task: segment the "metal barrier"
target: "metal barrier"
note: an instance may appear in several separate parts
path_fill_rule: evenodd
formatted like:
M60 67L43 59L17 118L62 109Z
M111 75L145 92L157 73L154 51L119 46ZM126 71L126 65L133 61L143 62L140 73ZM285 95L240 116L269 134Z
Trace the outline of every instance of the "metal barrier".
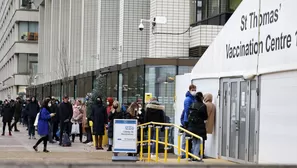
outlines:
M181 152L184 152L186 161L188 161L189 156L200 161L202 161L203 157L203 138L175 124L167 123L150 122L143 124L137 126L140 128L140 141L137 142L140 146L139 160L141 161L145 161L149 162L152 161L159 162L159 158L158 145L163 143L164 147L164 162L167 162L168 158L167 159L168 155L167 151L169 146L173 147L173 148L177 149L178 156L177 160L179 164L181 160ZM196 156L193 154L189 152L189 139L191 139L192 138L196 138L200 140L200 156ZM178 137L178 144L176 145L168 143L168 131L170 127L173 127L179 130ZM186 137L185 149L182 149L181 144L181 136L184 134L179 132L183 132L191 136L192 137ZM162 126L165 126L165 138L164 142L159 140L159 131ZM151 148L152 142L156 144L155 147L156 155L155 159L151 159ZM145 144L143 143L147 143L148 147L147 158L144 158L143 151L143 147ZM148 127L148 131L147 140L144 140L144 128L145 128ZM151 140L152 134L151 136L152 129L155 125L155 140Z

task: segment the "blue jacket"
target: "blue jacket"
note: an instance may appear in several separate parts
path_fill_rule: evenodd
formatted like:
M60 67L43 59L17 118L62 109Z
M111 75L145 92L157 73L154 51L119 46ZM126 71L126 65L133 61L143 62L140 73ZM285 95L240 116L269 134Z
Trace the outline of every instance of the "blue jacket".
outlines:
M46 108L42 108L39 115L38 126L38 133L40 136L44 136L49 135L49 123L50 117L51 119L50 113Z
M187 122L188 122L188 118L189 108L191 105L191 104L195 102L195 97L191 95L192 94L188 91L187 91L185 100L184 101L184 109L181 116L181 123L184 127L186 121Z

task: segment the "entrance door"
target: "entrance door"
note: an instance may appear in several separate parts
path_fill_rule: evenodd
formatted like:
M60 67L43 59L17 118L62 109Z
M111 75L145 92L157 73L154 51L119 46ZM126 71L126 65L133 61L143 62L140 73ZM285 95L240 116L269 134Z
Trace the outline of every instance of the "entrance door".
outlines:
M256 108L257 106L256 81L247 81L240 79L223 79L221 82L221 114L220 131L221 135L220 146L220 156L229 160L239 162L255 162L256 154L257 156L256 149L257 143L256 139L257 129L257 122Z

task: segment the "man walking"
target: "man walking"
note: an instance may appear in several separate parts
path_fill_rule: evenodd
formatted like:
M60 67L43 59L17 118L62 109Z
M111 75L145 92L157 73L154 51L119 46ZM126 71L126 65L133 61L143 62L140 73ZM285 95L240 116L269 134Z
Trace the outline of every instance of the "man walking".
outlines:
M13 127L15 132L19 132L19 130L17 128L17 123L20 121L22 108L21 101L19 97L17 97L16 100L14 107L14 123L12 125L12 129Z
M28 127L29 139L36 139L35 136L35 127L34 125L35 119L40 109L40 107L38 103L35 98L36 97L32 97L31 100L31 102L27 105L26 110L28 114L28 125L29 125Z
M73 109L71 103L69 102L69 98L66 94L63 98L63 102L59 105L59 109L60 127L60 141L59 145L61 146L62 144L62 138L64 130L69 136L70 132L70 121L73 115Z

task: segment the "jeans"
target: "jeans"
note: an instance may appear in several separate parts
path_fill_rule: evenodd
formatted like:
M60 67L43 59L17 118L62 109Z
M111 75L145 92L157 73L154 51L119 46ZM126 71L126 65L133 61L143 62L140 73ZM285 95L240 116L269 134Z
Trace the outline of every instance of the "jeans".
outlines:
M186 140L187 134L185 133L183 133L182 138L182 149L186 150ZM192 153L192 139L189 139L188 142L188 152ZM182 157L184 158L185 157L185 153L183 151L182 153Z
M201 142L200 139L194 138L192 140L192 145L193 155L198 156L199 156L200 146Z
M156 140L156 129L155 128L151 128L151 138L152 140ZM156 143L154 142L152 143L151 154L155 154L156 152ZM159 130L159 136L160 134L160 128Z
M113 138L108 138L108 143L109 145L113 145Z
M35 128L34 123L35 121L35 117L28 117L28 132L29 136L35 136Z

